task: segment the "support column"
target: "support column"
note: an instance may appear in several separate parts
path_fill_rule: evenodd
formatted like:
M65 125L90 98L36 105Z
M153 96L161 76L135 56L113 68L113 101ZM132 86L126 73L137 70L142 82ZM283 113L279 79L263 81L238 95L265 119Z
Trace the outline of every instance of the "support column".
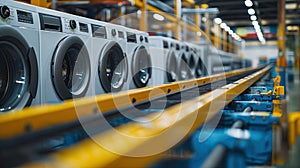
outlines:
M285 21L285 0L279 0L278 3L278 9L279 13L278 16L279 20L278 27L278 58L276 64L281 67L286 67L287 65L287 61L285 55Z
M37 6L43 7L47 7L47 0L31 0L30 3L31 4Z
M140 30L142 31L146 31L147 33L147 26L148 28L147 21L147 0L143 0L143 6L141 8L141 15L140 26Z
M300 30L298 30L298 32L296 36L296 51L294 66L294 82L296 83L300 83Z
M181 27L180 23L181 19L180 21L181 17L181 8L182 4L181 0L174 0L174 4L175 16L177 20L177 22L175 26L175 38L179 40L181 40L180 34L181 32Z
M218 37L218 24L216 24L213 20L212 24L213 26L214 38L213 36L214 40L214 45L218 50L218 42L219 44Z
M200 26L201 26L200 23L200 14L199 13L195 13L194 15L194 19L195 25L197 28L201 29ZM200 39L196 31L195 41L199 41ZM200 8L199 5L196 5L195 8L196 10Z
M210 40L211 40L210 29L210 24L209 15L207 12L205 15L206 20L205 25L205 32L207 36L209 39Z
M221 32L221 28L219 24L217 26L217 47L220 51L221 49L221 41L222 43L221 36L222 38Z
M223 31L224 34L223 39L223 44L224 48L223 46L223 51L227 52L228 44L227 46L228 42L228 41L227 37L228 38L227 33L224 28Z

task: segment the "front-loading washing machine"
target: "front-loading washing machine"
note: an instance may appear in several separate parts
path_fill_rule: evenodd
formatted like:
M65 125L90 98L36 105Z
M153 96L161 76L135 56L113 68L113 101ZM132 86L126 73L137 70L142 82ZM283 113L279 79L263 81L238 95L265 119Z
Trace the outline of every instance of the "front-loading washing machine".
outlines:
M20 109L31 104L32 100L39 99L39 95L37 95L38 81L38 72L39 52L38 17L36 11L36 7L26 4L9 0L1 0L0 3L0 76L0 112L5 112Z
M151 80L150 81L152 74L152 62L149 49L149 37L148 33L140 31L135 29L128 28L126 29L127 43L127 55L129 66L129 71L127 84L127 88L130 89L139 88L147 86L152 85Z
M207 75L206 65L204 63L204 57L203 46L192 43L187 43L187 45L191 48L190 55L190 63L189 63L192 73L192 74L195 78L199 78Z
M234 69L231 68L233 68L232 66L233 64L235 55L230 53L228 53L220 50L218 51L221 58L225 73L226 72L228 72Z
M188 64L192 61L190 61L191 54L190 52L190 48L186 43L182 42L181 43L181 51L178 57L178 79L179 81L186 80L193 78L191 67L192 66Z
M212 46L209 46L208 53L208 58L207 62L208 66L208 70L209 74L213 74L224 73L225 71L222 61L222 57L219 52L219 50Z
M149 39L150 47L150 51L152 62L152 77L151 81L152 85L160 85L162 84L174 82L178 80L178 59L181 52L180 50L181 42L167 37L155 36L150 36Z
M93 38L92 41L92 51L94 66L93 66L97 71L95 79L92 79L94 91L95 95L111 92L116 92L124 90L124 84L126 83L128 75L128 63L126 55L126 36L125 27L118 25L113 24L99 21L93 21L95 22L91 25Z
M40 67L41 65L40 74L40 85L41 98L40 102L36 102L36 104L53 103L59 103L65 100L85 96L89 87L91 75L91 61L89 48L91 47L86 44L91 37L91 33L89 24L83 18L73 15L48 9L38 7L37 10L39 16L40 26L39 37L40 35Z
M197 54L196 48L189 43L188 42L184 42L186 50L185 52L187 57L187 64L189 68L189 78L195 78L196 72L195 74L196 70L196 63L198 55Z

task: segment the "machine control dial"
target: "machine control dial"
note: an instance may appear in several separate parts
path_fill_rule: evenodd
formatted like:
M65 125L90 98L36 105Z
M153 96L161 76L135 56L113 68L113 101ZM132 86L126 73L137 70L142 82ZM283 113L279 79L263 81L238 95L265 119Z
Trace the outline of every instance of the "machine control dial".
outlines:
M76 29L77 25L75 20L70 20L69 23L71 29Z
M10 15L10 10L7 6L3 5L5 6L1 6L0 9L0 16L5 19L6 17L7 19Z
M112 36L116 36L116 34L117 34L115 29L112 29L111 32Z

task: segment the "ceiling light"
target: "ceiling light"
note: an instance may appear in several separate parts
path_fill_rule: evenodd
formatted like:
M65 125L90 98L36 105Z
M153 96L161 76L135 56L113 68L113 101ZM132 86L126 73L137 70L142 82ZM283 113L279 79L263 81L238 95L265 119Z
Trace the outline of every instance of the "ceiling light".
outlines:
M162 21L164 20L164 17L162 15L155 13L154 15L153 13L153 18L157 20Z
M295 31L299 30L299 27L297 26L287 26L287 30L290 31Z
M220 18L215 18L214 21L216 24L221 24L222 23L222 19Z
M250 16L250 19L253 21L257 20L257 17L255 15L251 15L253 16Z
M251 0L247 0L244 2L247 7L251 7L253 4Z
M225 30L227 33L230 29L231 28L227 26L225 29Z
M258 25L258 21L252 21L252 25L255 25L253 26Z
M205 22L207 21L206 17L202 17L202 21Z
M221 23L220 26L221 28L225 29L227 25L225 23Z
M287 5L286 3L285 8L290 10L298 8L297 7L297 3L290 3L288 4Z
M255 14L255 10L253 8L249 8L251 9L248 9L248 14L251 15Z
M200 36L203 34L201 32L197 32L197 35Z
M260 27L257 23L257 25L254 25L255 30L256 29L260 29Z

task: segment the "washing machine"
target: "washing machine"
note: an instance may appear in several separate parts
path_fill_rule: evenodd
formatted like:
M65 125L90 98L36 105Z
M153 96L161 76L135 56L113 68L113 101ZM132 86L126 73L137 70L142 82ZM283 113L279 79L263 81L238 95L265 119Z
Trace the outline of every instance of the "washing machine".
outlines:
M190 68L193 66L189 64L193 62L190 61L191 59L190 47L184 42L181 42L181 51L178 57L178 79L179 81L191 79L193 78L192 69Z
M229 71L233 70L233 66L232 68L234 61L234 59L235 55L231 53L225 52L220 50L218 51L221 58L224 69L225 72L229 72Z
M187 44L190 48L190 56L189 65L192 72L192 76L196 78L198 78L206 76L207 74L206 66L204 62L204 49L202 45L198 45L194 43L187 43Z
M25 106L29 106L34 99L38 99L37 91L38 87L38 78L39 46L39 40L38 29L39 27L38 16L36 12L36 7L26 4L9 0L1 0L0 3L0 63L1 61L0 70L0 112L4 112L16 110L24 108Z
M127 84L127 88L130 89L139 88L152 85L151 80L150 80L152 76L152 62L150 54L149 45L149 37L148 33L140 31L135 29L128 28L126 29L127 43L127 50L126 52L128 60L129 66L129 74Z
M208 53L208 69L210 74L215 74L224 73L226 69L226 68L223 64L224 56L221 55L219 51L219 50L212 46L209 46Z
M155 36L150 36L149 39L150 47L150 51L152 62L152 77L151 81L152 85L159 85L173 82L178 81L178 60L179 56L181 53L181 42L167 37Z
M97 70L96 74L96 78L92 79L94 91L95 95L112 92L117 92L123 90L128 77L128 63L126 53L126 36L125 27L118 25L113 24L99 21L93 21L95 22L91 25L92 29L92 52L94 65L92 66Z
M91 63L90 46L87 46L87 42L91 37L91 26L81 17L52 10L38 7L37 10L39 16L40 28L39 32L40 40L40 81L39 85L41 97L40 101L36 101L35 104L55 103L59 103L65 100L86 96L87 91L90 86L91 73Z

